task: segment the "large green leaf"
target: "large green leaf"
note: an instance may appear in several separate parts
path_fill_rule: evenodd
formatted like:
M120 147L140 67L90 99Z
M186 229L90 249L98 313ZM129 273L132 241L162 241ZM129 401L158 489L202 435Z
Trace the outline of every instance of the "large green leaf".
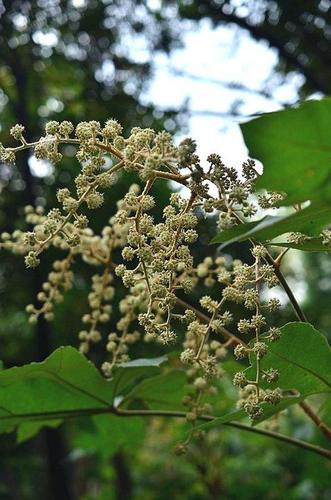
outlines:
M213 238L212 243L217 243L224 242L223 248L231 243L239 241L243 241L251 238L258 241L262 241L271 240L283 234L291 232L301 232L310 236L317 236L323 228L331 222L331 206L325 204L320 202L316 202L300 211L287 216L280 217L274 216L268 216L258 221L244 223L228 230L222 232Z
M222 231L215 236L211 241L211 243L225 243L220 247L223 248L232 243L239 241L243 241L249 238L249 234L255 230L258 227L264 224L268 224L268 221L274 221L275 217L269 217L267 216L255 221L247 222L242 223Z
M290 248L299 250L307 252L323 252L330 253L331 249L322 243L322 238L314 237L301 243L287 242L264 242L272 246Z
M141 402L146 408L153 409L183 410L182 399L184 395L188 393L186 385L187 383L185 372L181 370L173 370L173 371L146 379L134 387L132 391L128 394L122 404L126 403L127 404Z
M246 413L243 408L238 410L230 412L220 416L215 416L215 419L209 421L199 425L199 429L209 429L214 428L222 424L244 420L249 420ZM283 410L287 409L291 405L300 403L304 398L302 397L291 396L287 396L282 399L280 403L276 407L273 405L268 403L263 405L263 416L255 423L260 423L266 420L275 414Z
M305 397L316 393L331 392L331 351L326 338L311 325L307 323L297 322L287 324L280 329L282 333L280 339L270 345L268 353L261 361L261 368L265 370L269 368L275 368L279 370L280 376L278 382L273 385L278 386L283 390L297 390L298 396ZM247 369L247 376L250 377L255 373L255 357L252 357L252 368ZM266 384L265 387L273 387L272 385Z
M309 100L294 108L265 114L241 125L241 128L250 156L261 161L264 167L263 174L257 181L257 188L263 188L272 191L285 191L289 195L284 201L285 205L308 200L331 199L331 142L330 138L331 116L331 97L320 100Z
M114 377L112 381L113 388L113 392L112 396L114 400L116 396L124 396L129 390L147 377L158 375L160 365L167 360L166 355L154 358L146 358L137 359L121 364L116 367Z
M167 358L163 357L149 360L139 360L119 366L111 381L106 380L95 367L80 353L72 347L63 347L58 349L42 363L33 363L20 367L16 367L0 372L0 432L5 432L24 424L19 434L19 439L23 440L39 430L42 425L57 425L61 419L70 416L96 414L106 412L111 408L116 398L120 398L131 389L132 385L139 382L144 378L158 374L160 365Z
M128 449L132 449L138 446L144 440L145 420L141 417L137 417L123 418L110 414L98 415L91 418L88 426L85 418L84 425L76 426L70 431L70 438L74 447L89 453L96 453L102 457L107 458L111 456L119 450Z
M268 353L261 361L261 367L264 371L269 368L278 369L280 374L279 381L273 384L261 383L264 388L274 388L279 386L285 392L294 390L297 394L287 394L278 405L263 404L263 415L256 423L262 422L278 412L302 401L311 394L326 393L331 400L331 350L324 336L311 325L306 323L296 322L288 324L281 328L282 334L279 340L271 344ZM212 428L227 422L241 420L247 417L243 409L217 417L212 421L201 425L200 428ZM248 379L255 379L255 356L251 360L252 365L245 371Z
M299 403L309 396L320 393L327 393L331 398L331 350L325 337L310 324L299 322L287 323L281 330L282 334L280 339L270 345L268 353L261 361L261 369L266 370L273 367L279 371L279 380L272 385L262 381L262 388L272 388L279 387L284 391L295 391L294 395L288 395L276 406L268 405L264 406L264 415L258 422L262 421L283 409L294 404ZM246 370L247 378L255 378L255 357L251 357L252 366Z

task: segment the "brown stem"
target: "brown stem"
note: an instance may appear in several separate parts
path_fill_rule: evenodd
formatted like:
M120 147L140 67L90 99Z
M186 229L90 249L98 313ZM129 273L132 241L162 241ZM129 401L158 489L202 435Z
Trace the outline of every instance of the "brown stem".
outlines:
M30 421L44 421L48 419L71 418L104 414L113 414L122 417L163 417L186 418L186 412L179 411L159 410L148 410L142 409L128 410L108 405L107 401L100 401L104 406L94 408L73 410L64 410L59 412L53 411L38 413L27 413L23 415L12 415L13 418L29 418ZM223 422L219 424L262 435L273 438L304 449L325 457L331 460L331 450L326 449L295 438L272 431L252 426L238 422L231 421L227 422ZM201 415L197 418L204 422L217 422L217 417L209 415ZM8 416L0 417L0 420L8 420Z
M279 281L287 295L289 299L295 313L298 319L303 322L308 322L308 321L304 313L300 307L293 293L279 267L279 263L275 261L269 253L268 253L265 258L268 263L274 268L274 271Z
M301 440L272 431L251 426L238 422L233 422L232 421L219 424L258 434L273 438L304 449L308 450L325 457L331 461L331 450L326 449L306 442ZM151 416L169 417L186 418L186 413L178 411L154 410L125 410L113 408L113 413L119 416L127 417L142 416ZM201 421L211 422L218 419L209 415L202 415L198 417Z
M331 441L331 430L320 418L305 401L304 401L300 403L300 406L303 410L311 419L318 427L323 434Z
M295 297L285 278L280 269L280 262L273 259L271 255L267 252L266 256L264 258L266 262L272 266L277 277L288 297L296 315L299 321L307 322L307 318L306 318L304 313L297 302ZM239 223L243 224L244 222L238 214L234 214ZM250 238L249 240L253 247L256 245L256 242Z

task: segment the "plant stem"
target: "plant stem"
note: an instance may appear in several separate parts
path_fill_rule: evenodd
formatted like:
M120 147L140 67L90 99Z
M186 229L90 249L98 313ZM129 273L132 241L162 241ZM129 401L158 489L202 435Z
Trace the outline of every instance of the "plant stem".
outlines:
M101 414L113 414L120 417L163 417L186 418L186 412L179 411L157 410L148 410L142 409L130 410L122 409L113 406L109 406L105 403L104 407L84 409L56 411L52 411L39 413L14 414L4 416L0 416L0 421L13 419L18 420L21 418L23 422L27 418L31 421L44 421L50 419L59 419L98 415ZM251 426L238 422L230 421L219 424L227 426L273 438L310 451L331 460L331 450L326 449L286 435L272 431ZM217 417L209 415L200 415L198 419L205 422L217 421Z
M320 418L305 401L304 401L300 403L300 406L303 410L311 419L318 427L323 434L330 440L331 440L331 430Z
M219 425L223 425L258 434L273 438L287 443L313 452L325 457L331 461L331 450L326 449L286 435L272 431L251 426L238 422L231 422L225 422ZM127 417L142 416L151 416L186 418L186 412L159 410L123 410L114 408L114 413L119 416ZM198 417L200 420L208 422L217 421L217 418L209 415L202 415Z
M260 258L256 256L255 259L255 278L256 284L255 282L256 302L256 308L255 313L257 319L260 315L261 310L260 303L260 297L259 274L259 266ZM259 387L260 382L261 370L260 355L257 351L256 356L256 373L255 384L256 396L258 403L260 396L260 385ZM260 327L256 325L255 332L255 342L258 343L260 339Z
M274 271L279 281L287 295L289 299L295 313L298 319L303 322L308 322L308 321L304 313L298 303L282 272L281 271L278 262L274 260L270 254L268 253L265 258L268 263L274 268Z

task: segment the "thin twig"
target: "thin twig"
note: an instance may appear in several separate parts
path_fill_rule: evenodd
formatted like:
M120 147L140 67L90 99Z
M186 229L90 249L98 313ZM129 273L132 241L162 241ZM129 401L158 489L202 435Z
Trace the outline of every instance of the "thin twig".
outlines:
M102 402L105 406L85 409L53 411L39 413L13 414L0 416L0 421L9 420L13 417L16 421L20 419L24 420L28 418L31 421L44 421L50 419L56 419L73 418L103 414L112 414L121 417L161 417L186 418L186 412L161 410L141 410L143 409L129 410L122 409L107 404L106 402ZM331 450L326 449L295 438L272 431L251 426L238 422L231 421L220 423L220 425L227 426L254 433L266 436L307 450L331 460ZM204 422L217 422L217 417L209 415L201 415L197 418Z
M279 281L287 295L295 313L298 319L303 322L308 322L308 321L304 313L298 303L280 268L279 265L272 257L268 252L264 259L272 266L277 277Z
M284 435L280 433L247 425L239 422L231 422L226 422L219 424L232 427L249 432L251 432L273 438L304 449L308 450L325 457L331 461L331 450L326 449L289 436ZM114 414L125 417L143 416L147 416L154 417L152 416L169 417L186 418L186 413L178 411L154 410L125 410L114 408ZM198 417L200 420L208 422L217 421L217 418L209 415L202 415Z
M304 401L300 403L300 406L303 410L314 422L318 427L323 434L331 441L331 430L320 418L313 410L313 409Z

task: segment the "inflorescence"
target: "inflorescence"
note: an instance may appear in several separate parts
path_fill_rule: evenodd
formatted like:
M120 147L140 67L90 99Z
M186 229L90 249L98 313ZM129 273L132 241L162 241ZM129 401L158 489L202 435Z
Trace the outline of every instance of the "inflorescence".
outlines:
M223 374L222 361L233 348L236 360L249 359L256 375L248 379L245 369L236 373L233 382L240 392L239 404L253 420L262 416L264 403L278 404L282 396L281 389L265 389L265 383L275 384L279 374L275 369L262 370L261 361L268 351L269 345L280 337L279 327L267 326L266 313L278 311L280 304L276 298L263 299L265 288L273 288L279 283L273 268L266 260L267 251L263 246L252 244L250 265L221 255L194 262L190 248L198 239L197 225L201 217L216 216L219 231L233 227L256 213L258 207L269 208L280 199L278 193L269 193L254 200L254 183L257 177L254 162L249 160L243 164L241 173L224 165L220 157L215 154L208 156L208 169L202 169L194 140L186 139L176 146L168 133L135 127L126 139L122 134L122 127L116 120L108 120L104 126L95 121L79 123L75 129L71 122L49 122L46 126L45 135L35 142L28 144L24 137L24 127L15 124L10 133L21 144L7 148L0 144L0 160L14 164L16 154L22 149L31 149L36 158L56 164L62 160L61 145L72 144L77 147L76 157L82 168L75 179L76 191L71 193L66 187L57 191L58 206L46 212L42 207L25 207L26 221L34 230L27 232L17 230L12 234L2 233L0 246L8 250L25 255L26 267L31 268L38 266L42 253L51 247L59 249L62 257L54 262L48 277L37 297L39 305L29 304L26 309L33 324L41 314L50 322L54 316L55 307L74 284L73 264L80 258L95 269L88 298L89 309L82 318L83 327L78 335L82 353L88 353L94 343L104 341L108 356L101 368L109 378L116 364L129 360L130 346L141 339L165 345L179 342L177 331L185 333L180 357L193 391L182 402L187 408L187 421L194 422L201 414L213 411L202 396L217 392L217 381ZM112 188L122 170L138 174L140 186L132 183L123 199L117 201L117 209L99 235L90 228L89 211L97 209L104 203L104 191ZM185 197L177 192L172 194L160 220L155 220L154 211L157 201L153 195L153 186L156 179L170 180L188 188L189 196ZM120 279L126 292L119 304L119 319L114 328L107 327L113 315L114 283ZM231 310L232 303L241 305L246 315L235 324ZM195 308L190 303L189 296L196 288L206 290ZM114 262L114 253L121 251L122 262ZM331 240L327 230L324 235L325 245ZM230 332L230 327L240 338Z

